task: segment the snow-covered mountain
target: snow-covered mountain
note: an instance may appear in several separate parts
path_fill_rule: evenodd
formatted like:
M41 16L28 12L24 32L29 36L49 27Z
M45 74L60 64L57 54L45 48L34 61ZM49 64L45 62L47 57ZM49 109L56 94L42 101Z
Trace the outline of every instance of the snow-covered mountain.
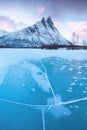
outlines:
M1 37L8 34L8 32L4 30L0 30L0 37Z
M62 45L68 45L69 43L60 33L54 25L53 21L52 21L51 17L48 17L47 20L44 18L42 18L42 20L37 22L37 23L32 26L28 27L25 28L15 32L8 34L4 36L0 37L0 45L12 47L41 47L43 45L57 44Z

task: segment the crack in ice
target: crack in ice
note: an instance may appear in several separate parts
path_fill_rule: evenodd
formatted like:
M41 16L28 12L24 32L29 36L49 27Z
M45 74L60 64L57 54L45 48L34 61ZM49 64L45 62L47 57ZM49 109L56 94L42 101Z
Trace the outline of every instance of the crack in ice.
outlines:
M81 101L86 101L87 99L87 97L82 98L73 100L72 100L65 102L60 102L55 104L49 105L43 105L45 104L38 105L34 105L25 103L19 102L14 101L1 98L0 97L0 101L5 102L12 104L14 104L28 107L38 106L41 107L45 106L46 107L52 107L60 105L67 105L80 102Z
M44 112L44 108L42 106L42 116L43 126L43 130L45 130L45 121Z
M54 98L55 104L57 103L56 96L53 89L51 84L48 78L47 72L46 68L40 60L38 60L42 66L44 70L44 73L46 74L43 74L46 78L49 84L50 88L51 91Z

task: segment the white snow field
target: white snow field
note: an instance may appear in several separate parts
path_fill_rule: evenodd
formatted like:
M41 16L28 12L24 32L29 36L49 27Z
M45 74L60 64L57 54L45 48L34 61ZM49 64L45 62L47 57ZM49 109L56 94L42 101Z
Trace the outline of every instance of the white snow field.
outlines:
M87 50L67 50L65 49L53 50L37 49L1 49L0 52L0 63L4 63L8 61L9 64L13 62L15 63L15 62L28 58L38 58L40 59L50 57L58 57L63 58L69 60L73 59L76 60L87 60ZM2 59L6 58L5 59L5 60Z

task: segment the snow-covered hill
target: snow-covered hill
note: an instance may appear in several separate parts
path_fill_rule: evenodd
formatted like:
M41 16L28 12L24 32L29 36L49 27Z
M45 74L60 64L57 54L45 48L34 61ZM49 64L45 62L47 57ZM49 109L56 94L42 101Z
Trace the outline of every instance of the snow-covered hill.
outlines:
M8 34L9 33L4 30L0 30L0 37L1 37Z
M44 18L42 18L42 20L37 22L37 23L32 26L28 27L12 33L8 34L4 36L0 37L0 45L14 47L41 47L43 45L57 44L60 45L67 45L69 44L67 40L63 37L54 25L53 21L52 21L51 17L48 17L47 20Z

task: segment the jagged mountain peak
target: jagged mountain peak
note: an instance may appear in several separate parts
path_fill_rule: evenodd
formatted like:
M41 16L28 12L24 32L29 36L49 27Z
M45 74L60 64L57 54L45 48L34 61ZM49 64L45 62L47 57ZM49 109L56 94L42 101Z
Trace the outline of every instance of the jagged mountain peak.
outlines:
M43 17L42 16L41 22L46 22L46 19Z
M50 26L53 30L54 24L51 17L50 15L47 19L47 20L43 17L41 20L41 22L44 26L46 29L49 24L49 28Z
M41 22L44 26L46 29L46 21L44 17L41 19Z
M55 25L54 24L52 20L51 16L50 15L47 19L47 23L51 25Z

